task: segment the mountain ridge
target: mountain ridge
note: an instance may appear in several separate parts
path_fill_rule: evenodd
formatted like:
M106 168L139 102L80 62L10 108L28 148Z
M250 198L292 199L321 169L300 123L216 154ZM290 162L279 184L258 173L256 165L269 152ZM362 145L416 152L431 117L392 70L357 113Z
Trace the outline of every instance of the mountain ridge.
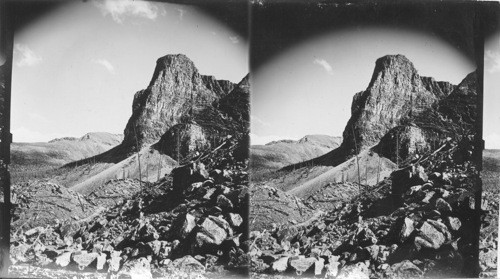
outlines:
M421 77L410 60L403 55L387 55L377 59L372 77L366 90L354 94L351 109L351 114L343 133L343 141L339 148L333 150L329 153L309 161L285 167L285 171L312 164L335 166L364 150L374 146L392 129L400 125L404 125L419 118L426 118L429 111L437 111L436 105L446 107L444 103L459 90L459 86L443 81L437 81L431 77ZM467 76L471 79L475 75L471 73Z
M147 88L139 91L134 95L132 115L129 119L124 131L124 144L144 146L156 142L169 129L175 125L181 123L186 116L193 115L196 111L213 103L229 93L237 85L225 80L218 81L212 76L205 76L200 74L193 61L183 54L170 54L162 57L157 60L153 75Z

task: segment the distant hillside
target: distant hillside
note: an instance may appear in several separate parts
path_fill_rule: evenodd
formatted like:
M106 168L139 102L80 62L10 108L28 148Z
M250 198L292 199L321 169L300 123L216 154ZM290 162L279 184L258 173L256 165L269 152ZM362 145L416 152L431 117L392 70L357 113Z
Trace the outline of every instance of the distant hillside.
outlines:
M297 163L315 158L324 154L338 147L342 141L342 137L334 137L326 135L308 135L297 141L289 140L274 141L264 145L255 145L250 147L250 165L252 169L252 172L256 173L267 170L275 170L291 164Z
M97 132L93 133L89 133L79 138L75 138L71 137L55 139L48 142L28 143L11 143L11 171L13 174L13 178L25 176L28 176L34 172L45 170L61 166L68 163L97 155L110 149L121 143L123 136L104 132Z
M481 172L481 176L483 184L483 190L487 191L491 191L497 193L499 192L498 186L500 183L500 149L487 149L482 152L483 158L483 169Z
M72 187L80 193L88 193L113 179L140 179L149 182L155 182L171 172L173 168L186 163L197 154L217 147L229 137L247 137L249 117L249 93L250 87L248 75L237 84L201 75L192 61L183 54L169 54L158 59L151 81L147 88L136 93L132 106L132 114L125 128L123 141L108 151L80 160L76 160L64 165L52 178L56 182L67 187ZM248 147L234 152L233 156L247 157ZM139 153L140 160L136 159Z
M74 138L70 137L66 138L55 139L48 142L30 143L13 143L11 146L11 157L12 165L24 166L38 164L45 164L57 166L96 155L105 151L119 144L122 140L124 136L102 132L89 133L79 138Z

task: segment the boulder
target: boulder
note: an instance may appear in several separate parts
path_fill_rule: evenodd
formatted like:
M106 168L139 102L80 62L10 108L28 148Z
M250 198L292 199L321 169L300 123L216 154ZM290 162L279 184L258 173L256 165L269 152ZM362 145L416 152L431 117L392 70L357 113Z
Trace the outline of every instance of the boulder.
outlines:
M211 200L211 199L213 195L216 191L216 189L214 188L209 188L203 197L203 199L207 200Z
M200 227L200 231L196 235L196 244L200 247L206 245L219 245L225 240L228 235L225 229L220 226L215 222L214 222L212 218L205 218L203 222L201 223Z
M231 225L235 227L239 227L243 222L243 218L238 214L233 213L229 213L229 220Z
M420 192L423 186L421 185L417 185L410 187L410 188L406 193L407 196L413 196L417 193Z
M419 165L420 166L415 166L412 170L412 184L414 185L423 184L427 182L428 181L428 177L423 167Z
M192 272L194 271L203 272L205 271L205 267L197 260L191 256L189 255L188 255L181 258L174 260L172 264L174 267L185 272Z
M37 235L41 233L44 233L45 229L44 227L39 226L34 228L33 228L26 231L24 234L27 237L32 237Z
M82 270L92 265L96 262L99 255L98 253L89 253L86 251L79 251L72 254L72 261L77 265L80 270Z
M314 272L316 276L322 275L325 264L325 259L323 258L316 258L316 260L314 264Z
M17 263L18 262L26 262L27 260L25 256L26 253L30 247L30 245L24 243L20 243L20 244L15 246L13 245L11 246L10 253L10 258L13 264Z
M102 253L98 255L96 264L96 268L97 270L101 270L105 268L104 267L106 263L106 258L107 258L106 254Z
M424 272L421 270L414 264L410 261L406 260L399 263L393 264L388 271L388 273L392 274L395 278L415 278L421 276Z
M452 232L457 232L460 228L462 224L459 218L455 217L448 216L445 220L448 227Z
M339 256L330 256L328 259L328 263L326 266L326 271L325 278L336 278L339 272L339 268L340 262L337 260L339 260Z
M442 198L438 198L435 202L435 205L436 209L442 213L451 213L453 210L451 206Z
M432 225L427 221L422 224L420 231L417 237L415 237L414 243L418 251L422 248L438 249L444 244L445 240L445 236Z
M446 225L439 221L429 219L429 220L426 221L428 222L433 226L440 232L444 235L446 240L450 240L451 239L451 235Z
M145 242L147 242L158 239L159 237L159 235L154 226L148 223L141 227L141 228L139 231L139 233L140 239L144 241Z
M353 278L360 279L369 279L369 273L370 273L367 265L363 262L361 262L354 264L345 266L341 269L337 279L349 279Z
M64 239L69 238L71 238L72 239L77 232L78 232L80 228L80 224L79 224L75 222L67 222L63 224L62 224L60 228L61 237Z
M47 258L51 259L51 260L56 258L62 251L61 250L57 250L53 247L46 247L46 248L43 252L43 254L47 256Z
M224 229L228 234L230 236L234 235L233 234L233 231L229 223L221 216L216 217L214 216L209 216L208 218L212 220L214 222L220 227Z
M378 240L375 234L368 228L361 228L359 229L358 229L355 236L357 245L363 246L367 246L378 243Z
M413 220L406 217L402 218L399 218L396 222L394 228L395 238L398 243L403 243L407 240L414 230L414 224Z
M217 198L217 205L222 208L225 209L232 209L234 207L233 204L228 198L221 194Z
M426 204L430 203L435 194L435 192L433 191L428 191L425 196L422 200L423 203L428 203Z
M55 258L55 263L57 266L64 267L68 266L71 261L71 258L72 252L68 251L69 252L64 252Z
M194 182L203 181L209 179L209 174L207 170L206 169L204 164L200 162L196 162L198 163L193 163L193 173L192 178Z
M145 257L149 255L153 255L152 247L142 242L138 242L133 249L131 255L133 257ZM130 248L132 248L131 246Z
M175 220L174 228L173 230L175 235L180 238L183 239L187 237L196 226L196 217L188 213L182 215Z
M371 260L374 261L378 259L378 255L380 251L380 246L376 245L372 245L370 246L364 248L364 249L369 255Z
M481 269L481 271L485 271L498 268L497 267L497 253L498 252L493 249L481 249L479 253L479 261Z
M289 257L283 257L273 262L271 266L272 270L276 272L283 272L287 270L288 266Z
M296 273L300 275L308 270L315 264L316 260L315 258L310 258L299 257L295 258L291 258L290 261L289 265L290 265L292 269L296 271Z
M120 258L121 252L119 251L112 251L110 257L107 261L108 265L108 272L118 272L120 269L120 265L122 260L121 256Z
M162 245L162 241L156 240L152 241L151 241L145 244L148 248L148 250L152 252L152 255L157 256L161 253L160 252Z
M128 261L124 263L117 275L118 278L124 277L122 278L139 279L152 279L153 277L151 272L151 268L149 260L143 257L134 259Z

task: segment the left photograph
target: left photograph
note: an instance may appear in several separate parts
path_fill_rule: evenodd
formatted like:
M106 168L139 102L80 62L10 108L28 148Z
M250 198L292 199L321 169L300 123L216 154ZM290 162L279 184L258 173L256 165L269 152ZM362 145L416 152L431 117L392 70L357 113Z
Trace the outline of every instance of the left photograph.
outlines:
M248 173L249 123L248 8L246 4L220 1L214 4L183 5L148 1L106 1L67 2L41 1L7 1L13 32L10 132L13 136L9 166L11 211L9 277L68 278L177 278L201 274L237 278L248 275L247 249L248 240ZM1 68L2 77L8 71L6 62Z

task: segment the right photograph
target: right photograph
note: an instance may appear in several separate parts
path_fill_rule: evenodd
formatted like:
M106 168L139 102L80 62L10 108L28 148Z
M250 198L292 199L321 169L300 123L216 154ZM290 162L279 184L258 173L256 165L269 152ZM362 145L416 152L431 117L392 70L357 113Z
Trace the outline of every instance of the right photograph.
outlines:
M493 77L498 76L500 56L498 34L498 3L413 3L395 5L371 3L361 4L277 3L257 2L252 7L250 60L252 85L251 108L249 255L253 278L266 278L271 275L340 278L465 277L497 277L498 193L500 152L495 152L495 129L482 123L495 123L495 113L483 114L483 100L495 101L496 96L486 95L485 90L497 90ZM491 139L485 146L484 134Z

